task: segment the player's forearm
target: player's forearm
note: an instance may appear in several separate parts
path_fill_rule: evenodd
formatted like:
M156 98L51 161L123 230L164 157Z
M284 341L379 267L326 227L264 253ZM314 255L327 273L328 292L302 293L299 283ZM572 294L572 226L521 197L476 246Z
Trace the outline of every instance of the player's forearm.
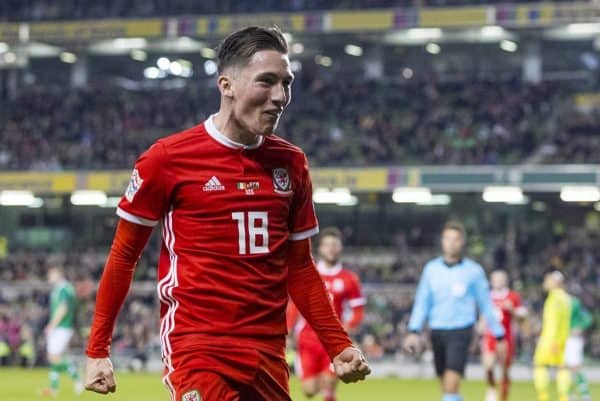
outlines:
M290 271L288 279L288 291L298 310L315 331L329 354L330 358L334 357L347 347L352 346L352 342L343 328L331 304L328 294L316 268L312 262L302 266L290 266Z
M425 324L429 310L429 300L430 296L427 270L425 270L420 278L415 297L413 307L411 311L408 327L411 332L420 332Z
M54 315L51 319L48 324L49 327L57 327L58 325L61 321L66 315L68 311L68 308L66 304L62 303L57 309Z
M114 240L111 248L99 286L97 294L95 312L86 354L94 358L100 358L109 356L112 334L117 316L123 304L132 282L135 267L152 231L150 227L141 226L121 220L118 225Z
M426 318L426 313L425 309L416 303L414 303L411 313L409 321L408 326L409 331L414 332L420 332L423 328Z

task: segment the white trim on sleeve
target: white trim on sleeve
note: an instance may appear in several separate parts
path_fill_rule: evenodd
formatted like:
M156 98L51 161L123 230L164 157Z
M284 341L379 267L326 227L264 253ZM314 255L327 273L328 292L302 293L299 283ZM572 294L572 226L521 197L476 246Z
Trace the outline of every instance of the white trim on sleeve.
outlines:
M289 236L289 240L296 241L298 241L306 239L311 237L315 235L319 232L319 228L320 227L316 226L312 228L311 229L296 233L291 233Z
M151 220L140 217L127 212L119 207L117 207L117 209L116 214L120 217L130 222L141 225L152 227L156 226L158 223L158 221Z
M365 298L363 297L359 298L355 298L348 301L348 305L353 308L354 307L362 306L366 304L367 302Z

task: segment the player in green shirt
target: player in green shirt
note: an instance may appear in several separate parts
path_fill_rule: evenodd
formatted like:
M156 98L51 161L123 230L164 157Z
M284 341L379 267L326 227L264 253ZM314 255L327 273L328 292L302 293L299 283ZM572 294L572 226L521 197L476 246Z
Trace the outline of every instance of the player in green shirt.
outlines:
M592 316L577 297L571 295L571 309L570 332L565 351L565 362L567 366L571 371L574 380L570 390L570 400L576 400L578 391L582 401L591 401L591 396L586 378L581 369L584 357L584 340L583 333L592 325Z
M52 290L50 296L50 309L49 322L45 329L47 344L47 358L50 365L50 387L44 391L45 395L57 395L59 384L60 373L67 372L74 381L75 385L75 392L78 394L83 391L83 385L79 378L79 373L74 363L67 360L64 355L68 348L68 344L74 333L74 325L76 294L73 285L66 280L63 269L57 266L53 266L48 270L47 275L48 281L52 286Z

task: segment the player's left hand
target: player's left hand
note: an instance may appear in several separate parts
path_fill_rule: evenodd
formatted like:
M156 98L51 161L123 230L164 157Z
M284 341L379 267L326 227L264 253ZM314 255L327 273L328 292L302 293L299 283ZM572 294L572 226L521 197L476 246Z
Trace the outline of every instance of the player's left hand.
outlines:
M333 359L333 364L335 372L339 379L346 383L351 383L364 380L367 375L370 374L371 370L363 354L359 349L352 347L345 348L345 349Z
M49 324L45 326L44 330L44 334L47 336L50 332L51 331L52 331L54 327L50 324Z

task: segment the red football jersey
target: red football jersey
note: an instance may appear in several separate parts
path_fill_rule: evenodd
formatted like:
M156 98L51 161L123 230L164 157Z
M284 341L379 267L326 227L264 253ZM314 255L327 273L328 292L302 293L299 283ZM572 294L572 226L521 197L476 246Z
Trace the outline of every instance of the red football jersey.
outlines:
M202 124L158 141L143 154L136 163L128 188L116 211L119 217L135 223L151 226L161 222L163 240L158 269L158 293L160 300L160 336L164 359L207 345L231 344L231 348L246 347L282 356L285 343L286 324L288 240L304 240L317 233L318 226L312 201L312 189L306 156L299 148L276 136L262 137L254 146L245 146L234 142L218 132L211 117Z
M502 291L491 290L491 294L492 300L496 309L496 316L503 326L505 330L507 340L512 339L512 321L513 316L506 307L506 303L512 304L512 308L515 310L520 307L522 307L522 302L518 292L507 289ZM489 330L486 333L487 336L494 336Z
M354 272L343 268L341 264L329 269L325 267L323 263L319 262L317 267L331 298L332 303L339 318L343 321L343 317L344 307L355 308L366 304L366 300L362 295L360 280ZM309 324L301 317L295 328L296 334L300 341L312 341L319 342L317 334Z

